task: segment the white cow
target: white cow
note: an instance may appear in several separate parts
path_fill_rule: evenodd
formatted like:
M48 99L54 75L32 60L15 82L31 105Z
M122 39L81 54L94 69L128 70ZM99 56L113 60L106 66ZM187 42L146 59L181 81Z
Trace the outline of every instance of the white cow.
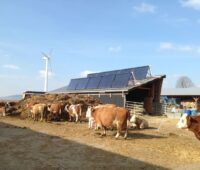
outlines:
M147 121L147 120L144 119L139 117L134 114L131 118L130 121L133 125L133 127L137 127L139 129L144 129L149 127L149 125Z
M67 105L65 106L65 110L69 113L69 121L72 121L72 118L75 118L75 122L77 123L81 116L82 112L82 105L80 104L74 104L70 105L71 106Z
M183 114L178 123L176 124L177 128L178 128L182 129L187 128L187 121L186 117L189 116L187 114Z
M92 107L90 106L88 106L88 108L86 112L86 118L88 118L88 128L91 129L94 125L95 124L94 119L92 116Z

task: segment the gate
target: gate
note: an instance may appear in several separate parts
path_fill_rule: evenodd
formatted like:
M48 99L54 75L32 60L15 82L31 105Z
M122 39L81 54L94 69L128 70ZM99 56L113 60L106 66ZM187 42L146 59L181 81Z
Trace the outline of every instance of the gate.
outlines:
M125 107L129 110L131 114L143 114L144 112L144 103L142 102L136 102L130 101L126 101L126 103Z

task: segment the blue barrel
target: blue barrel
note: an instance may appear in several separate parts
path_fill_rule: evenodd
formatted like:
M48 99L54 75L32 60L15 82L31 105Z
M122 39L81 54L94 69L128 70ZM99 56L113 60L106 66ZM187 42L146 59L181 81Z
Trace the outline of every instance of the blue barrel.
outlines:
M193 112L189 109L187 109L186 112L187 115L191 115L192 113Z
M193 109L192 108L191 113L193 116L197 115L197 110Z

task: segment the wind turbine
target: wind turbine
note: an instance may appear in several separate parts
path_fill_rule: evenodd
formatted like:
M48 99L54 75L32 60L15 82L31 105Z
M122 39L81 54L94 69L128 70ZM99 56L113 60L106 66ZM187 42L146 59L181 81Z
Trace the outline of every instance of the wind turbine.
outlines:
M44 87L44 91L47 92L48 92L48 65L50 64L48 64L50 60L50 55L45 54L47 53L42 52L43 57L41 58L45 60L45 76Z

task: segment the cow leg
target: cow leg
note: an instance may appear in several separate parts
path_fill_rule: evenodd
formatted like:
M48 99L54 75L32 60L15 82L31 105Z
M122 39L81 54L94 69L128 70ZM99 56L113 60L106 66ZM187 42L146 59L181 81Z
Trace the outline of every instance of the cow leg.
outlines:
M41 113L40 116L41 116L40 121L43 121L43 113Z
M126 139L128 134L128 128L126 128L124 136L124 139Z
M89 129L92 128L92 120L93 119L89 118L88 123L88 127Z
M101 136L106 136L106 127L103 126L103 134L102 132Z
M119 136L120 136L122 124L121 126L120 122L117 121L116 123L117 125L117 133L115 137L117 140Z
M79 117L77 113L75 116L75 121L77 124L78 120Z
M33 117L34 121L36 121L36 114L34 114Z
M72 117L69 113L69 120L71 123Z
M94 122L93 118L91 117L89 117L88 122L88 128L91 129L92 129Z

